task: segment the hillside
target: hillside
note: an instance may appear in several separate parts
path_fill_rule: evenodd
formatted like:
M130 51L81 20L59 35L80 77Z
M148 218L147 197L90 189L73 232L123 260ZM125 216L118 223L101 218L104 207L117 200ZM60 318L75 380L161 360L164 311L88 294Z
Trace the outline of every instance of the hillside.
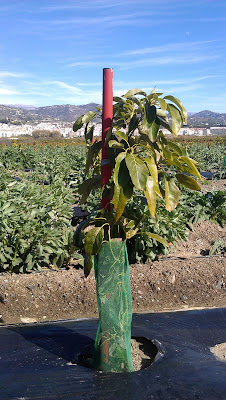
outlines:
M207 125L212 126L226 126L226 114L224 113L218 113L207 110L206 110L193 114L188 117L188 125L191 126Z
M57 122L55 121L64 122L74 122L78 116L92 110L95 110L95 106L100 106L95 103L90 103L85 105L72 105L68 104L64 105L57 105L41 107L37 107L18 105L20 106L12 105L0 105L0 122L7 123L23 124L26 123L37 123L42 121ZM226 114L213 112L208 110L205 110L197 113L188 113L188 126L226 126Z
M24 106L17 107L14 105L12 106L0 105L0 122L5 123L35 123L43 121L53 121L74 122L77 117L91 110L95 110L95 106L99 105L94 103L88 103L90 104L76 106L68 104L66 105L57 105L42 107L35 107L31 109L25 109Z

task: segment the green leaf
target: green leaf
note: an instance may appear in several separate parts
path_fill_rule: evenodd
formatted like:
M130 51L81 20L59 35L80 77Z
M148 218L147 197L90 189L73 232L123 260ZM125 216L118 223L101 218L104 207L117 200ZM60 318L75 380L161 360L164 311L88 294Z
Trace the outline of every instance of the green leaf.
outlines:
M162 126L170 132L172 133L172 129L170 125L166 122L160 118L159 117L160 126Z
M161 98L158 99L159 103L159 104L163 112L167 110L167 104L165 100Z
M130 90L124 95L122 96L126 98L127 98L134 95L142 95L146 96L146 93L140 89L135 88Z
M116 184L115 183L114 189L114 193L113 197L112 202L116 211L116 215L115 217L117 222L121 216L125 208L127 202L127 198L124 194L123 189L122 187Z
M88 122L87 125L87 129L85 131L85 138L87 143L90 142L92 143L94 131L94 124L88 131Z
M172 178L168 180L165 177L165 193L166 205L166 209L169 211L173 211L171 210L175 209L178 204L179 200L180 192L178 188L175 183L174 179Z
M141 232L144 234L159 242L168 247L169 245L167 241L161 236L160 235L148 232Z
M82 114L81 117L80 115L74 123L73 126L73 131L75 132L80 129L83 125L83 124L82 120L83 116Z
M122 160L120 166L118 176L118 184L122 187L124 187L130 180L130 175L127 167L126 164L125 160Z
M113 99L114 102L124 103L126 101L120 97L116 96L114 96Z
M124 144L119 142L115 140L111 140L108 142L108 146L111 148L123 148L124 150Z
M150 158L145 158L144 160L148 167L148 169L153 179L154 183L158 183L158 173L157 166L153 157L148 157Z
M87 278L91 271L94 265L94 259L93 255L86 254L84 258L84 274L86 278Z
M159 109L157 109L156 112L157 116L158 116L164 119L168 122L168 118L166 114L166 113Z
M182 156L183 154L181 147L175 143L169 141L168 143L169 147L175 151L179 156Z
M185 124L187 124L187 112L181 101L177 98L173 96L170 95L166 96L163 98L171 101L177 105L177 108L178 106L180 110L182 115L182 122Z
M97 254L100 250L104 237L104 232L103 225L100 227L95 227L89 230L86 234L84 240L84 248L87 254L92 255L93 255Z
M131 198L133 194L133 190L134 186L131 180L131 178L127 184L123 186L123 191L124 195L128 198L126 199L130 199Z
M145 189L148 174L148 170L145 163L138 157L136 155L132 154L128 153L130 154L127 154L125 160L126 160L126 164L130 174L131 179L134 185L137 189Z
M191 159L190 158L186 156L183 156L178 159L181 161L182 161L188 165L191 170L191 174L192 173L196 176L197 176L200 181L204 181L203 180L198 170Z
M96 189L96 188L101 186L101 175L94 175L93 177L84 181L79 187L79 192L82 196L81 201L81 203L84 203L89 195L91 191L91 190Z
M180 183L184 186L190 189L200 191L201 189L201 188L196 180L193 178L184 174L176 174L176 177L179 182Z
M180 111L172 104L167 104L167 110L169 113L172 119L172 132L176 137L181 127L182 117Z
M156 202L156 197L155 186L154 181L152 177L148 176L146 186L144 193L147 199L149 210L153 218L155 218Z
M123 159L125 158L126 154L125 152L121 152L117 157L116 159L115 168L113 174L114 183L117 185L119 183L118 181L118 177L120 165Z
M137 114L134 114L129 123L128 132L129 133L135 130L138 126L139 120L136 115Z
M145 113L144 112L143 128L148 131L151 127L154 121L155 121L156 115L156 107L154 105L150 105L150 104L146 102L144 107Z
M108 129L107 134L105 140L105 144L106 146L109 141L111 137L112 133L112 127Z
M127 142L128 142L128 136L126 135L127 134L121 131L116 130L114 133L117 137L122 139Z
M94 142L89 148L87 156L86 164L85 169L85 174L87 175L88 172L93 163L93 160L98 156L101 149L101 141L97 141L99 142Z
M96 116L96 112L94 111L90 111L88 112L82 116L82 121L83 125L85 123L87 123L91 120Z

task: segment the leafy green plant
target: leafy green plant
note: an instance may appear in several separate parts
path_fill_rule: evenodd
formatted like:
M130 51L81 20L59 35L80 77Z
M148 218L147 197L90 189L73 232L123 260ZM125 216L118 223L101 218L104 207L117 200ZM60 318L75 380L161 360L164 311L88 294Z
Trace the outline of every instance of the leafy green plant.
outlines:
M50 187L37 184L31 181L14 181L9 178L1 182L0 189L0 270L5 271L26 272L32 270L40 270L43 266L48 267L52 264L56 269L69 263L70 258L75 257L82 258L75 251L73 243L73 236L74 232L71 226L72 205L74 201L71 190L67 188L60 182L56 182Z
M146 236L167 246L167 241L159 235L153 232L140 230L145 215L129 206L137 193L146 198L149 211L152 218L156 219L156 206L159 201L165 201L166 210L171 211L175 209L179 201L180 191L175 181L193 190L200 190L199 184L190 174L202 180L194 160L189 157L185 149L180 145L166 139L160 127L168 129L173 135L177 136L182 123L186 123L187 114L182 104L177 98L170 96L161 97L162 93L155 93L154 89L149 95L138 89L132 89L123 96L114 98L115 103L113 109L113 124L106 137L106 141L110 163L112 170L112 177L101 191L103 197L109 197L111 213L102 210L93 218L88 221L77 231L77 235L82 234L83 239L76 239L78 243L83 243L86 253L91 257L98 253L104 240L120 237L124 240L128 240L139 233ZM78 118L73 126L75 131L85 124L85 133L88 149L85 171L87 178L80 187L81 202L85 203L91 191L100 185L100 158L101 142L96 139L92 145L89 135L90 131L89 122L96 116L96 112L90 112ZM172 121L170 126L167 113L169 113Z

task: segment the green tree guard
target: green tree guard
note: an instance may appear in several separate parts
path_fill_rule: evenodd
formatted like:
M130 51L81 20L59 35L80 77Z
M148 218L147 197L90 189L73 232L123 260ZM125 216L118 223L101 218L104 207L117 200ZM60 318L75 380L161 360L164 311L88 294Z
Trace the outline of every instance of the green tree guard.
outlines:
M119 372L134 371L131 352L131 332L132 310L132 304L130 280L128 258L126 246L126 242L118 241L117 239L102 243L101 249L94 259L94 264L96 283L97 299L99 315L99 324L96 336L95 345L92 363L95 369L110 372Z

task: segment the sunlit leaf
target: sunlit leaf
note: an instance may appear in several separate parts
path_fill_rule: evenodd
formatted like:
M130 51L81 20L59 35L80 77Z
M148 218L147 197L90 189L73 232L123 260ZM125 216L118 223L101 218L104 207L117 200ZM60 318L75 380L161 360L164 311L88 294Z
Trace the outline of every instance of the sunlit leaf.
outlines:
M167 110L167 104L165 100L161 98L158 99L159 103L159 104L163 112Z
M181 101L177 98L173 96L169 95L167 96L166 96L163 98L171 101L176 104L179 109L180 109L182 116L182 122L185 124L187 124L187 112Z
M174 179L172 178L168 180L165 177L165 193L166 205L166 209L169 211L171 211L176 208L177 204L178 205L180 193L179 189L176 185Z
M97 141L99 142L94 142L89 148L87 156L85 171L86 176L88 172L93 163L93 161L98 155L101 149L101 141Z
M137 156L133 154L127 153L125 160L126 160L126 164L130 174L131 179L134 185L137 189L144 189L146 186L146 182L148 174L148 170L145 163L138 157Z
M111 148L124 148L124 144L115 140L111 140L108 142L108 146Z
M80 115L74 123L73 126L73 131L75 132L80 129L83 125L83 124L82 120L83 116L82 114L81 117Z
M198 178L201 182L203 180L198 170L191 159L190 158L186 156L183 156L178 160L182 161L188 165L191 170L191 173L198 177Z
M146 185L146 189L144 191L145 196L146 196L149 209L150 213L151 214L153 218L155 218L156 202L156 195L154 181L152 177L148 176L147 179Z
M87 123L91 120L96 116L96 112L94 111L90 111L88 112L82 116L82 121L83 125L85 123Z
M181 115L180 111L172 104L167 104L167 110L169 113L172 119L172 132L176 137L181 127L182 118Z
M124 95L123 96L123 97L127 98L131 96L137 95L141 95L146 96L146 93L140 89L135 88L130 90Z

